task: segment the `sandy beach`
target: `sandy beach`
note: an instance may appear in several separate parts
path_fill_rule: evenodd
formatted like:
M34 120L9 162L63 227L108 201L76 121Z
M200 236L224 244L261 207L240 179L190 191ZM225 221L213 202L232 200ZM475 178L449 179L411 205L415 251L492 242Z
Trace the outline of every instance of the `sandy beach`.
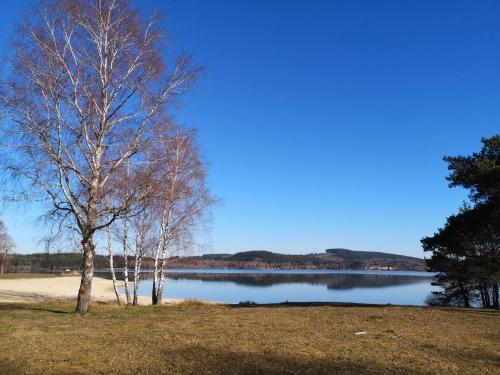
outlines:
M80 276L61 276L59 277L35 278L18 278L0 279L0 302L36 302L56 299L71 300L75 300L77 295L80 284ZM93 277L91 300L105 302L116 301L112 281L105 278ZM147 296L140 296L139 301L139 305L144 305L151 304L151 298ZM177 303L183 301L176 299L166 299L163 303ZM124 295L121 295L123 301L125 299Z
M21 302L39 302L51 300L75 300L80 286L80 276L64 276L23 278L22 276L18 278L0 279L0 303ZM99 277L94 277L92 281L92 292L91 297L93 301L108 302L117 301L113 287L113 281ZM139 296L139 305L151 305L151 296ZM163 304L176 304L184 301L184 299L170 298L163 298ZM217 302L199 301L209 304L217 304ZM122 288L123 282L118 280L118 286ZM125 301L125 294L120 294L122 301Z
M76 298L80 283L80 276L62 276L60 277L34 278L24 278L0 279L0 302L29 302L42 301L50 299L70 299L72 300ZM92 285L92 299L96 301L111 301L116 299L113 288L112 280L94 277Z

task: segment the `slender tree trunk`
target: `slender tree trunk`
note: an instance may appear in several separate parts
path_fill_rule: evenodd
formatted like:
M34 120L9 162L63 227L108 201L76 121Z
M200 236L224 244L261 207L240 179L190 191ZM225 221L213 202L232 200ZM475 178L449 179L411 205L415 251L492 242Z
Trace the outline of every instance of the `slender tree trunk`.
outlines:
M493 306L495 309L499 309L500 308L499 293L499 287L498 283L493 283Z
M164 263L163 259L162 259L160 267L159 283L158 287L157 296L157 304L161 304L162 302L163 291L164 283L164 277L165 279L164 272Z
M124 224L123 245L124 267L124 284L126 297L126 301L127 305L130 305L131 299L129 287L128 264L128 214L124 218ZM126 186L126 194L125 199L129 196L129 179L130 159L127 159L126 170L125 182Z
M171 235L170 224L172 217L172 207L171 204L168 208L165 226L164 234L164 238L161 257L160 270L159 282L157 295L158 303L161 304L162 300L165 278L166 260L168 252L168 248L170 240ZM175 177L174 180L175 183ZM173 190L172 193L173 196Z
M114 268L114 264L113 253L111 243L111 226L108 226L108 247L109 263L110 271L113 283L113 286L117 302L121 307L122 303L122 302L118 292L116 276Z
M119 294L117 284L116 273L115 275L114 264L113 255L111 252L110 257L110 270L112 278L114 291L116 296L117 302L120 306L122 305L122 301Z
M139 256L136 248L136 252L134 264L134 271L133 290L133 300L132 302L133 306L136 306L138 301L137 291L138 289L138 275L139 269L138 271L139 263Z
M128 260L128 222L127 218L125 218L124 223L124 228L123 247L124 267L123 271L124 275L124 283L126 299L126 303L129 304L131 303L131 299L129 285L129 278L128 269L129 265Z
M89 310L91 298L91 292L92 280L94 272L94 264L95 246L93 243L92 235L89 233L84 233L82 242L83 250L82 272L81 283L78 294L78 298L76 310L80 316L85 316Z
M165 218L167 210L167 206L165 204L162 214L160 222L160 230L159 237L155 252L153 272L152 298L152 304L154 305L158 304L158 297L159 275L159 261L160 251L163 247L164 239L164 228Z
M153 275L152 294L152 304L157 306L158 302L157 290L158 270L158 262L159 252L160 251L156 250L154 264Z
M140 281L140 277L142 260L142 256L137 259L137 263L136 270L134 277L134 288L133 301L133 305L136 306L138 305L138 299L139 295L138 292Z
M162 302L163 292L165 281L165 274L166 262L168 246L168 239L166 236L163 243L163 245L161 257L159 273L159 279L157 291L157 304L161 304ZM168 234L168 225L167 227L166 234ZM170 218L170 214L169 212L169 216Z
M158 243L155 252L154 262L153 273L152 296L152 304L157 306L158 302L158 292L157 285L158 287L159 267L159 259L160 249L162 242L162 237L161 235L162 229L160 229L160 235Z
M138 304L138 289L140 281L140 277L142 258L142 240L140 241L141 243L136 248L136 253L134 269L134 280L133 301L133 306L137 306Z
M157 296L158 300L158 304L162 303L163 292L165 281L165 275L166 263L167 253L168 241L165 242L162 253L162 257L160 267L159 283L158 288Z
M168 207L167 214L165 222L165 226L163 234L164 238L162 245L162 250L160 270L159 282L157 294L157 303L161 304L162 302L163 292L165 280L165 273L167 253L168 248L171 237L171 224L173 203L176 189L176 185L178 173L180 153L179 147L177 144L176 151L176 158L173 176L172 183L169 194L165 197L166 203L165 207Z
M490 308L491 306L490 292L488 287L486 286L484 286L485 300L485 308Z
M487 308L489 303L488 300L489 300L488 296L488 292L487 288L484 284L480 283L479 286L479 287L481 298L482 307L485 308Z
M162 302L164 283L165 277L166 257L168 242L167 238L165 236L162 248L160 263L159 268L158 284L156 293L157 299L157 304L161 304Z
M6 260L7 253L5 251L2 255L1 261L0 264L0 274L3 274L4 272L4 267Z
M460 292L461 290L462 297L464 304L465 307L469 308L470 306L470 304L468 292L466 288L464 286L462 282L459 282Z
M485 295L484 290L481 284L480 283L479 287L481 298L481 302L483 307L487 306L486 305L486 299Z

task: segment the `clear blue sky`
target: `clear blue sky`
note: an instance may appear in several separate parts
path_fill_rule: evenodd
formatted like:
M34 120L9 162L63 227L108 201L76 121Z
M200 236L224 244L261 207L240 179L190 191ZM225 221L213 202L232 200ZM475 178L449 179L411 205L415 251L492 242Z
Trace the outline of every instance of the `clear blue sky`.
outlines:
M465 191L448 189L445 179L447 172L442 155L467 154L480 148L480 137L500 132L500 1L385 1L357 0L327 1L153 0L139 2L144 9L160 8L167 17L165 22L174 51L189 51L206 69L194 92L187 97L179 117L180 122L200 129L200 144L209 163L210 183L215 194L224 200L224 204L214 209L213 228L206 241L210 252L229 252L260 249L292 253L318 251L331 247L387 251L423 257L419 238L433 233L466 197ZM43 249L35 242L43 228L31 224L37 210L27 208L5 210L3 217L23 252ZM13 31L12 24L28 1L1 2L0 46L3 52Z

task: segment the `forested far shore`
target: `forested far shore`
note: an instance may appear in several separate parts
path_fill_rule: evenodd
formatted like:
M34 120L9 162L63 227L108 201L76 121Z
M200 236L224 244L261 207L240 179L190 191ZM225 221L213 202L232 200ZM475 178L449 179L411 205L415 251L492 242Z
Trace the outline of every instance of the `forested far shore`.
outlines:
M232 254L207 254L199 256L185 256L171 257L167 262L167 268L187 268L200 269L204 268L255 269L347 269L374 270L421 271L426 271L426 265L424 259L380 252L356 251L344 249L330 249L322 253L314 253L302 255L279 254L267 251L249 251ZM61 272L67 270L81 270L81 253L34 253L32 254L11 254L6 262L5 271L14 273L33 272ZM109 269L109 258L102 255L96 255L94 260L96 269ZM154 258L145 256L142 260L142 267L147 270L154 267ZM113 256L113 262L116 268L122 268L125 263L123 256ZM135 257L129 255L128 260L129 267L134 268Z

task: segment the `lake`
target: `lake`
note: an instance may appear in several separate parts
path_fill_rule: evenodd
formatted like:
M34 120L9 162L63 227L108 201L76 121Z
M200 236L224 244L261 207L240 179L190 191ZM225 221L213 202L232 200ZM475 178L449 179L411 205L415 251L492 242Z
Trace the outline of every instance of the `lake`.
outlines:
M425 305L425 299L436 287L430 286L434 273L420 272L377 271L321 270L272 270L184 269L168 269L164 298L192 299L230 303L238 303L244 301L253 301L257 303L302 302L346 302L384 304ZM151 296L152 272L145 271L140 286L140 295ZM102 270L95 276L105 276ZM122 276L117 272L117 277Z

